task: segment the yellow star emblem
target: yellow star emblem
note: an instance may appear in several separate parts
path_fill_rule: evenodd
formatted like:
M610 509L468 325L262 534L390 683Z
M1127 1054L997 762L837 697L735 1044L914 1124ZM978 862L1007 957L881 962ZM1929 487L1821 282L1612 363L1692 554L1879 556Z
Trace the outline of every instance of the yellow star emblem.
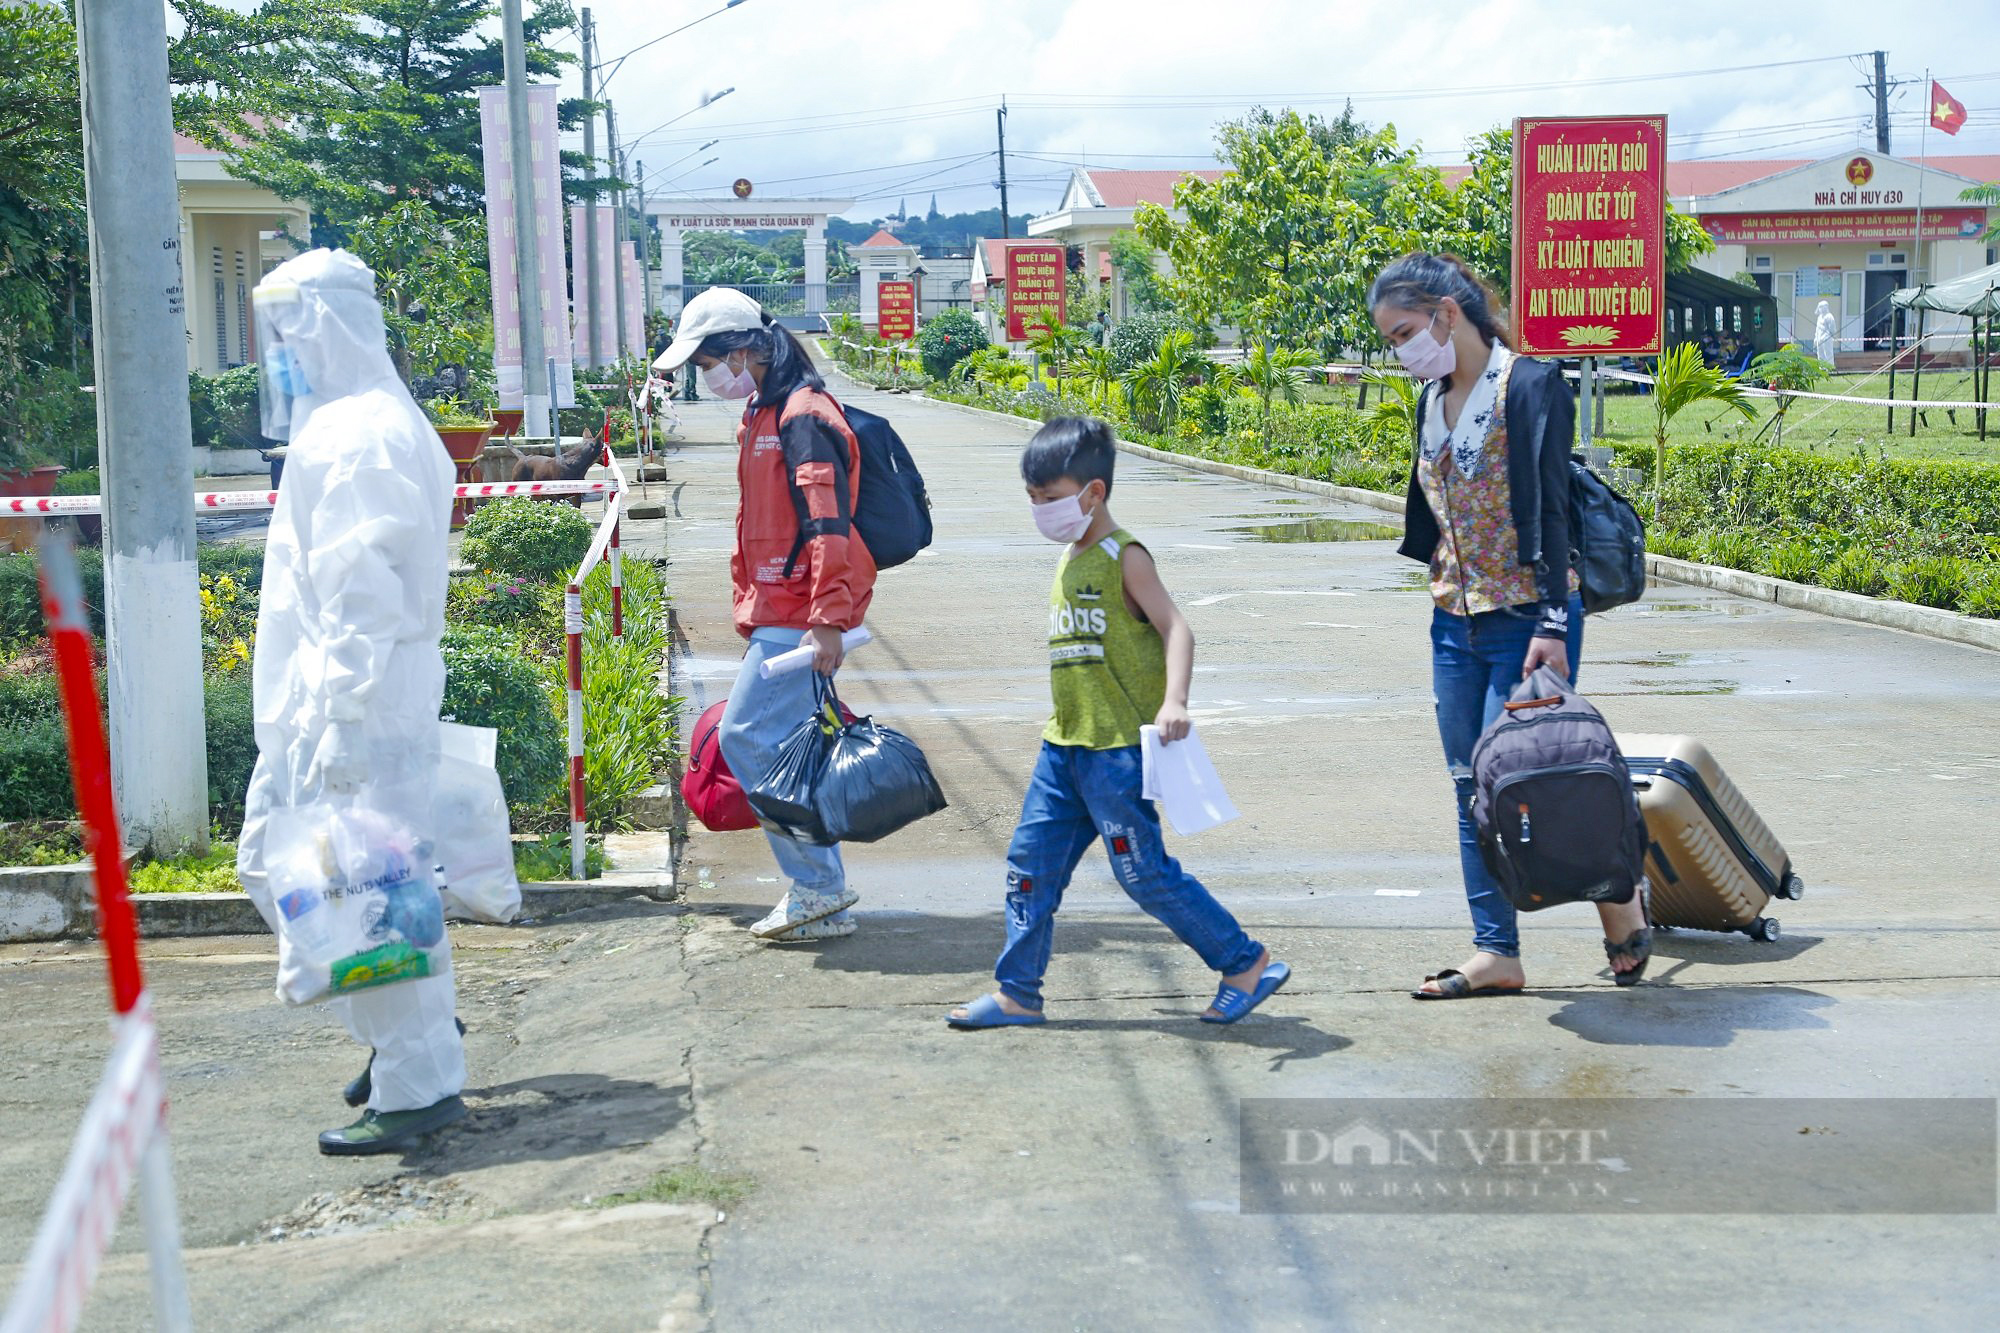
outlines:
M1938 102L1933 113L1935 119L1948 121L1954 118L1956 111L1955 107L1949 102Z

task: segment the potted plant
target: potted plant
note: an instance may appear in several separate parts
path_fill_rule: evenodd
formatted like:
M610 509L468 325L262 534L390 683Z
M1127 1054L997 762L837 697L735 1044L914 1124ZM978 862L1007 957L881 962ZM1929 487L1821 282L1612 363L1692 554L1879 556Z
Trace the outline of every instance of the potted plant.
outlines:
M497 424L488 413L471 409L456 397L434 398L425 404L426 411L455 466L459 482L466 483L472 481L471 470L483 452ZM453 528L463 527L470 515L473 503L458 499L454 505L452 523Z

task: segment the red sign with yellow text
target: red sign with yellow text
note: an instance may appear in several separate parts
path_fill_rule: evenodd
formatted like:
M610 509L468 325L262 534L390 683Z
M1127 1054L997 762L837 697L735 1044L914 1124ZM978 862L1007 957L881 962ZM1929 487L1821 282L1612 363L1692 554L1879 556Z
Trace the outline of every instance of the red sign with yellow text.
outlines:
M1031 311L1054 310L1058 324L1066 317L1066 264L1064 248L1060 245L1013 245L1007 250L1006 279L1007 335L1010 341L1024 341L1032 332L1047 327L1044 319L1031 318Z
M1665 161L1666 117L1519 118L1514 123L1514 191L1511 325L1521 352L1540 356L1657 355L1662 349L1664 293Z
M916 283L910 280L889 280L879 282L877 289L878 315L878 333L886 340L912 340L916 333Z

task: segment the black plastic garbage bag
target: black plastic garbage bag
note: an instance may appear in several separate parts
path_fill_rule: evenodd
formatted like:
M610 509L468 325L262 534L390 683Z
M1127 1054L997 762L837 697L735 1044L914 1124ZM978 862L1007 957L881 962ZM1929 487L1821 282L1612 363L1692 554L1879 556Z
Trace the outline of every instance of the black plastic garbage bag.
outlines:
M751 807L765 829L777 835L816 845L830 845L840 840L829 832L816 806L818 789L842 721L829 687L822 687L814 713L799 724L783 741L768 771L744 793Z
M919 746L907 736L865 717L845 725L835 737L817 786L817 809L828 836L842 842L875 842L922 818L945 809L947 803Z

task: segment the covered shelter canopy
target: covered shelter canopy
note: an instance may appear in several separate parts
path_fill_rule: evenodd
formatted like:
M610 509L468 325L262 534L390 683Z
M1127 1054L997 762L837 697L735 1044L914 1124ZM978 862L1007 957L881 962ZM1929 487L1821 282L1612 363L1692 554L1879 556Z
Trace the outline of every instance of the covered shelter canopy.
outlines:
M1895 307L1990 319L2000 312L2000 264L1994 264L1962 275L1947 282L1926 284L1897 291L1891 298Z
M1736 282L1696 269L1666 274L1666 332L1668 346L1699 338L1705 332L1737 336L1759 355L1776 350L1779 338L1776 299L1753 286Z

